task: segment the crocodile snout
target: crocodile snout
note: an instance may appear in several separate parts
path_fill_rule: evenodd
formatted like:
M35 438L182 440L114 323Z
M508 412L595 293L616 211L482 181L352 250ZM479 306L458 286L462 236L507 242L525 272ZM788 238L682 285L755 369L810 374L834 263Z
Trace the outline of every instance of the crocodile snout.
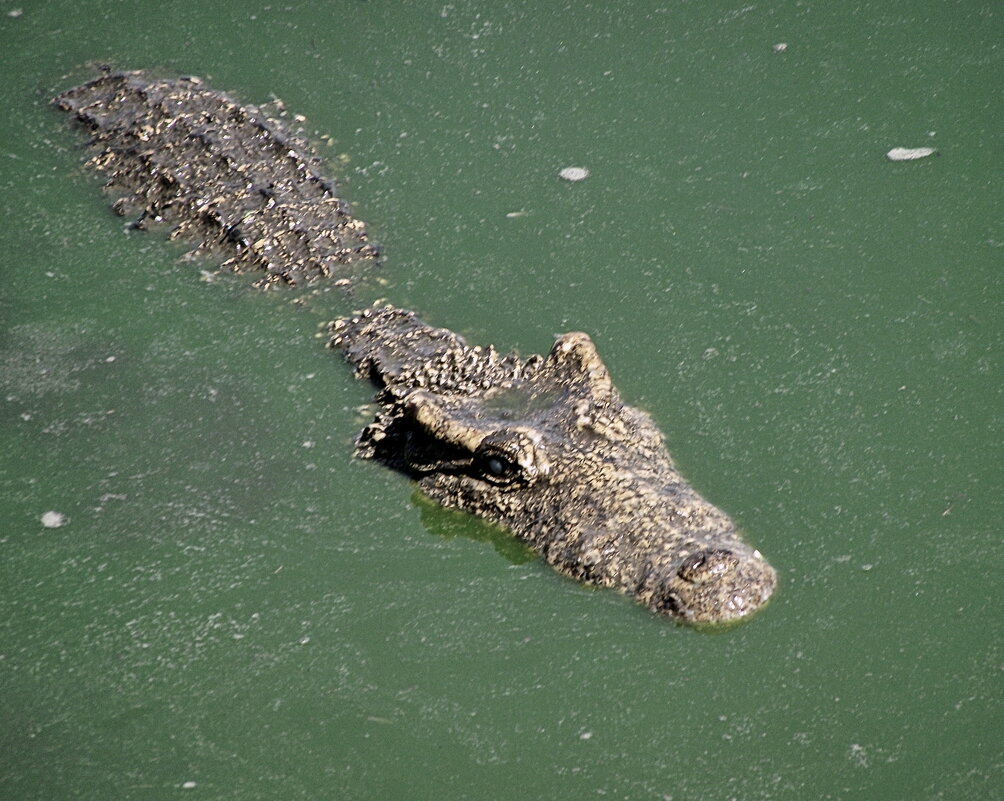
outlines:
M777 574L757 550L735 550L727 548L706 548L687 555L670 574L661 581L652 594L649 605L657 610L694 624L727 624L747 617L766 604L777 586Z

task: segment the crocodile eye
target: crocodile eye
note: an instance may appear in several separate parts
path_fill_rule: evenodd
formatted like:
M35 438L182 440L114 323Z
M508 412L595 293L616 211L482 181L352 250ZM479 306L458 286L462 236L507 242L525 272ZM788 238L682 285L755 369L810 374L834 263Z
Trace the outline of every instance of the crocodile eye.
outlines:
M485 468L487 473L496 477L501 477L512 468L504 460L497 456L490 456L485 461Z
M485 437L475 451L471 464L479 479L494 484L531 484L539 478L550 473L551 465L543 451L537 444L539 437L535 437L535 433L509 429L503 429Z
M539 476L548 472L549 464L540 452L529 435L521 431L501 430L485 437L474 452L472 464L479 477L483 480L498 485L506 485L516 483L530 484Z
M478 471L485 480L497 484L508 484L520 479L522 471L519 466L509 455L494 447L482 445L475 454L474 463Z

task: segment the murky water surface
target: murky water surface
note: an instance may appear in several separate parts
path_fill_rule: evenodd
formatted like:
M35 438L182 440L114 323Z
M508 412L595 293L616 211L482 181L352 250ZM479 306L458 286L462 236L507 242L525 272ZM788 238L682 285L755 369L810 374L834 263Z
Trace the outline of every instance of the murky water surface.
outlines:
M0 301L0 796L11 799L828 799L989 799L1002 791L1001 458L1001 9L989 2L699 3L330 2L259 4L92 2L8 3L0 7L2 271ZM621 597L563 579L491 527L423 501L406 479L350 457L369 391L315 336L320 323L361 303L330 292L296 308L290 295L257 293L237 279L209 283L162 237L126 231L81 165L81 140L46 103L51 94L89 76L87 60L201 75L250 103L280 98L300 115L386 251L386 296L477 342L539 353L567 329L591 333L623 393L657 418L677 461L699 490L734 516L783 577L775 602L746 627L706 636L653 617ZM896 164L883 155L894 147L935 147L940 155ZM561 181L560 169L587 167L586 181Z

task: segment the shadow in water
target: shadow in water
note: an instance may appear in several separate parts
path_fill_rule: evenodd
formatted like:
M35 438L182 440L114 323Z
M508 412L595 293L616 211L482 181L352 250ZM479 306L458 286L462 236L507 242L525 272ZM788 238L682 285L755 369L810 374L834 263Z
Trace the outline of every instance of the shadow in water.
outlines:
M463 537L478 542L491 544L494 549L509 562L516 565L527 563L539 558L535 552L503 528L491 524L463 511L442 507L417 490L411 498L413 504L419 509L421 522L431 534L448 539Z

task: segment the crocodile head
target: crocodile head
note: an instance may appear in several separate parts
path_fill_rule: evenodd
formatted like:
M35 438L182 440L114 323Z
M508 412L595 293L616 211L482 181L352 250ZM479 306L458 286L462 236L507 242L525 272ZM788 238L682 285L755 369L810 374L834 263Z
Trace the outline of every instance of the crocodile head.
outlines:
M658 429L646 414L622 402L590 338L581 332L559 336L547 356L522 359L487 348L469 347L457 334L422 324L412 313L387 307L334 323L332 343L381 387L377 419L360 434L358 451L414 476L426 494L446 506L459 507L508 528L563 573L592 584L614 587L633 595L654 611L694 624L725 624L747 617L768 601L777 583L776 574L760 554L742 540L726 514L702 498L675 470Z

